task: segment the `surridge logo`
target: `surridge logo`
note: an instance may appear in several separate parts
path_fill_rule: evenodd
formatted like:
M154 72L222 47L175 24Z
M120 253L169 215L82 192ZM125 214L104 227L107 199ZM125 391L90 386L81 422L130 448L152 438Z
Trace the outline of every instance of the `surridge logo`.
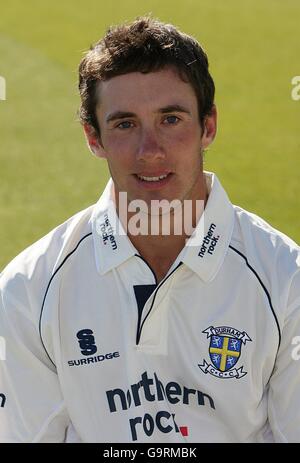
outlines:
M95 343L95 339L93 335L93 331L90 329L83 329L78 332L77 335L78 340L81 351L82 354L86 356L95 354L97 351L97 347Z
M104 360L109 360L120 357L120 355L118 351L106 353L107 354L101 354L96 356L94 355L97 351L97 348L93 331L90 329L83 329L77 332L77 337L81 353L88 358L77 359L68 361L68 366L75 366L88 365L92 363L96 363L101 362Z
M181 402L185 405L189 405L190 401L199 406L209 405L212 409L215 409L214 401L211 396L198 390L189 388L174 381L169 381L165 386L154 372L153 378L149 377L146 371L141 376L141 381L131 385L128 390L118 388L106 391L107 400L110 412L126 411L132 407L137 407L142 406L143 402L162 402L175 405ZM175 413L170 413L168 405L168 410L161 410L156 412L153 417L150 413L146 413L142 416L136 416L129 419L129 424L133 442L138 439L138 433L142 432L148 437L152 436L155 430L165 433L176 432L184 436L188 436L188 426L179 426L175 419Z
M203 240L202 244L201 245L200 251L198 254L199 257L203 258L206 253L212 255L214 251L218 241L220 237L219 235L215 236L214 237L214 233L216 226L216 224L212 223L211 224L206 235Z

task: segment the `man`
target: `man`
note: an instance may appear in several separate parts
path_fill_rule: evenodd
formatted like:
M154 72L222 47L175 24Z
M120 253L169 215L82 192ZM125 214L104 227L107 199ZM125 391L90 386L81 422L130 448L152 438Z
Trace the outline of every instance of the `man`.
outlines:
M214 102L214 84L209 72L206 54L195 40L171 26L146 17L111 29L85 56L80 65L81 120L91 151L107 160L111 179L97 204L77 214L29 248L8 265L1 276L0 334L5 341L7 358L1 362L0 392L3 398L0 414L0 436L6 442L236 442L288 442L300 440L299 367L292 354L294 339L300 331L300 253L296 244L255 215L231 204L216 175L203 171L203 152L215 138L217 117ZM184 228L182 218L187 217L188 226Z

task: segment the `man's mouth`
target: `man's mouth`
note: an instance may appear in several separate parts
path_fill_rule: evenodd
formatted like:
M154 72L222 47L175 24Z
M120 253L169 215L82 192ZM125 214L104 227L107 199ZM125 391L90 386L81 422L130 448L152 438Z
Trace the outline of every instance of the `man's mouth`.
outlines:
M148 176L138 175L137 173L137 177L141 180L148 182L156 182L165 179L170 174L166 173L168 174L165 174L157 176Z
M144 173L134 174L134 175L140 187L144 188L148 190L160 189L168 184L174 173L170 172L156 172L150 173L142 172Z

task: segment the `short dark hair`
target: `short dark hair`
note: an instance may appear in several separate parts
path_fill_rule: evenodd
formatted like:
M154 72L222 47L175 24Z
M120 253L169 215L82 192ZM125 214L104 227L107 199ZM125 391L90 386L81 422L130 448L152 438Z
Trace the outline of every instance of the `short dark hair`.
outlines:
M81 105L79 111L79 119L82 124L88 123L100 134L96 116L97 94L97 83L119 75L135 72L147 73L157 71L169 66L173 66L182 79L192 85L198 101L199 118L202 128L205 116L209 115L214 104L215 85L208 69L209 67L207 55L196 39L180 31L173 25L163 23L149 16L140 17L128 24L123 24L109 28L104 37L93 46L89 50L81 61L79 67L79 89L81 100Z

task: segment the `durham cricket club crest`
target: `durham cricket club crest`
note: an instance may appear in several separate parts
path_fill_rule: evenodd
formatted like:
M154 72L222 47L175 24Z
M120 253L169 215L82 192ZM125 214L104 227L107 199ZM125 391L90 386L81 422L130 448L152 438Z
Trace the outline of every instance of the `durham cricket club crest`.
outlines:
M202 365L198 364L199 368L206 374L209 373L214 376L221 378L235 378L240 379L248 373L243 370L243 366L237 369L233 368L239 360L241 353L242 344L246 344L247 341L252 341L246 332L241 332L234 328L226 326L216 327L211 326L202 332L207 334L207 338L210 338L209 353L212 364L208 364L205 360Z

